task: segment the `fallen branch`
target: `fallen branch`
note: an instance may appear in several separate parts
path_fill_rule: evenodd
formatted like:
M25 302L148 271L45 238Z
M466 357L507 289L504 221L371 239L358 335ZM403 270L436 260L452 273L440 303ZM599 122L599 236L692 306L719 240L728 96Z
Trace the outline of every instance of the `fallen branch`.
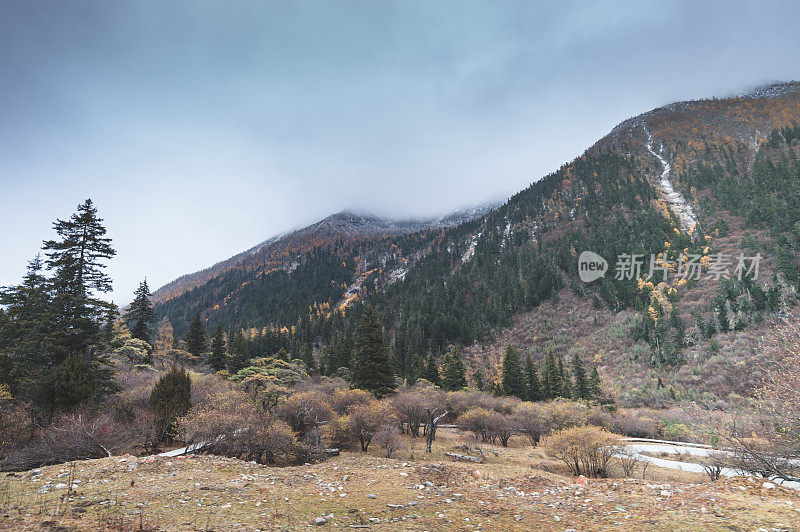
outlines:
M484 457L482 456L479 457L459 454L457 453L445 452L445 455L455 461L480 463L484 463Z

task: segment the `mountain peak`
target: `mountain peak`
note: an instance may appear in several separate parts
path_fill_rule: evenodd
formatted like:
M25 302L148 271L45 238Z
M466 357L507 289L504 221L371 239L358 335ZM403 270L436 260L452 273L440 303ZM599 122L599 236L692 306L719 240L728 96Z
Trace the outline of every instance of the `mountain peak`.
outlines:
M789 94L800 91L800 82L794 81L772 81L765 84L761 85L734 93L734 97L747 98L773 98Z

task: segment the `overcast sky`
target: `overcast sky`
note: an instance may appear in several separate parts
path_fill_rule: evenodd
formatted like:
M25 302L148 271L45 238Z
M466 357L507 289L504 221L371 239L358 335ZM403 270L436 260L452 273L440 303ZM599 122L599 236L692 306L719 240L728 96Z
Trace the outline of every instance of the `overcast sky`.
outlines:
M419 1L230 2L17 0L0 3L0 286L18 282L43 239L52 238L51 221L69 216L84 198L93 198L119 252L109 269L115 281L114 301L127 304L138 281L147 276L152 288L226 258L277 233L305 225L347 207L392 216L432 215L512 194L576 156L623 119L673 101L726 94L771 80L800 79L800 9L796 2L589 2Z

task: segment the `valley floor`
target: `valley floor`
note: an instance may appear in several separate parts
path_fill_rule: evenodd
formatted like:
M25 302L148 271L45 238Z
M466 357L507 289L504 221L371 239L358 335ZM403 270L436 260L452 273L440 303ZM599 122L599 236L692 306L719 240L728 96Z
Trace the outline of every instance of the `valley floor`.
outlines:
M590 479L583 485L537 449L524 445L522 438L508 449L483 446L488 461L482 464L454 463L442 453L475 443L471 436L441 429L432 454L426 455L421 438L411 447L396 452L396 458L380 457L378 447L366 454L347 453L318 464L283 468L263 466L230 458L202 455L179 457L117 457L59 465L0 477L0 529L221 530L300 530L319 524L320 528L369 528L385 530L786 530L800 529L800 496L795 492L750 478L724 479L711 484L703 475L648 467L645 479ZM72 474L74 491L66 492Z

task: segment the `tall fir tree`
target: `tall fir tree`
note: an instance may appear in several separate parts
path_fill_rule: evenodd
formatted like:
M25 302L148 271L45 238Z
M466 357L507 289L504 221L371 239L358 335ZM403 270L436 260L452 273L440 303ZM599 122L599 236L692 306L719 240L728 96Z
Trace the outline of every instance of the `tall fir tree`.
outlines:
M527 395L526 399L529 401L538 401L542 399L542 391L537 369L534 364L530 353L528 352L525 363L525 375L527 383Z
M439 386L441 383L441 378L439 366L435 355L433 351L429 351L425 365L425 369L423 377L430 382L435 385Z
M595 365L590 375L589 380L589 387L591 398L600 398L601 394L601 383L599 373L596 365Z
M328 374L335 374L339 368L350 368L352 355L352 338L346 329L335 333L328 347L329 356L328 369Z
M586 373L585 365L577 353L574 353L572 363L572 374L574 379L573 398L585 400L591 399L592 395L590 389L590 383Z
M551 399L557 397L561 393L562 384L559 375L557 366L554 355L550 352L546 357L542 365L541 373L542 393L542 399Z
M396 386L395 382L394 365L383 328L379 321L377 313L371 305L364 309L356 330L354 357L354 365L351 372L351 383L353 387L370 391L379 398L387 395L393 391Z
M227 350L224 330L221 325L218 325L212 338L210 355L208 361L209 366L216 371L220 371L226 368L227 360Z
M151 300L152 295L149 290L146 278L140 284L134 294L134 299L130 306L126 315L126 320L130 329L132 336L151 344L152 325L156 322L156 315L153 304Z
M557 395L560 397L570 399L573 395L573 389L572 380L567 369L566 369L560 356L557 359L557 365L558 379L560 382L560 390Z
M504 395L509 396L515 396L519 398L525 398L527 395L526 384L519 355L517 351L513 346L509 345L505 352L502 365L503 370L502 381L502 390Z
M457 348L453 348L446 353L444 359L441 383L441 387L445 390L452 391L457 391L467 387L466 372L460 350Z
M58 363L75 353L85 353L89 347L98 345L100 338L100 324L113 304L99 299L96 295L112 291L111 279L104 271L106 264L116 253L111 244L111 239L105 236L107 232L91 200L87 199L68 220L58 220L52 225L60 239L43 242L43 249L47 257L47 269L53 271L54 307L54 332L50 347Z
M229 354L227 358L227 370L232 376L249 365L250 357L250 345L245 337L243 329L238 329L236 332L229 336L230 340L228 348Z
M309 374L314 374L318 373L318 369L314 355L313 350L313 345L307 342L303 342L300 349L300 357L306 367Z
M10 363L15 365L19 369L15 373L28 383L20 388L28 388L35 383L28 381L31 376L35 381L38 375L53 364L49 347L53 317L52 296L52 283L42 275L42 261L38 255L29 262L27 272L21 285L0 289L0 305L5 306L4 316L7 322L3 330L3 351L8 354Z
M193 355L200 356L208 351L208 338L206 330L203 324L200 312L198 310L190 323L186 336L184 338L187 351Z

